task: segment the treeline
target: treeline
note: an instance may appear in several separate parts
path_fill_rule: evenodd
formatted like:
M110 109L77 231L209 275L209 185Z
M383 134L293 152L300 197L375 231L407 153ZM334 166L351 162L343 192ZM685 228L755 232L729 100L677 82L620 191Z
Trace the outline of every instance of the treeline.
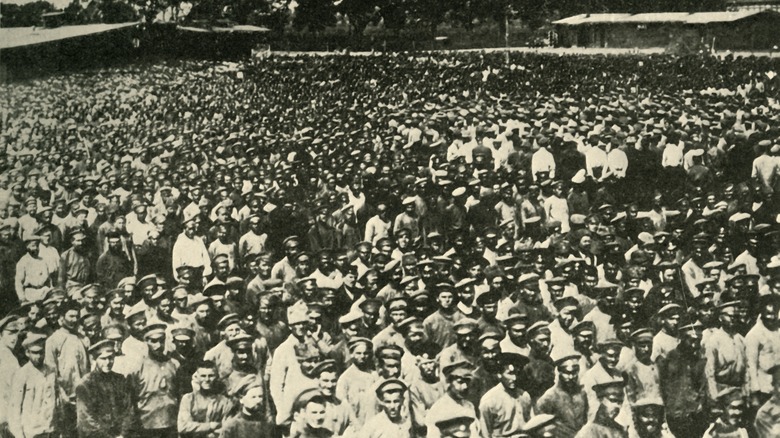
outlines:
M467 0L194 0L190 2L179 0L92 0L87 2L75 0L63 10L62 24L113 23L141 20L150 22L155 20L210 23L225 22L266 26L280 33L286 30L320 32L337 24L346 25L353 36L362 36L368 26L381 24L391 32L408 28L426 29L434 36L439 26L445 24L471 30L482 23L495 22L502 33L508 20L519 21L530 29L535 29L552 20L582 13L626 12L630 13L653 12L692 12L725 9L725 0ZM54 6L44 0L21 5L3 3L0 27L10 27L42 25L41 14L55 10Z

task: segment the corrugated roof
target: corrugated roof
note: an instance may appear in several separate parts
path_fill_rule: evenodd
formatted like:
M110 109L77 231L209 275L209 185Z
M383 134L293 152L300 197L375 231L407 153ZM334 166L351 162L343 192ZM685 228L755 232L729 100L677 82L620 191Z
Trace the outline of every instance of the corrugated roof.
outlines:
M100 33L137 25L140 23L121 23L119 24L96 24L73 26L65 26L51 29L43 28L24 27L12 28L0 28L0 49L6 49L46 43Z
M203 33L216 32L221 33L240 32L263 33L268 32L271 30L265 27L246 25L236 25L231 27L209 27L209 28L185 26L177 26L181 30Z
M770 14L780 16L780 12L767 9L765 10L747 11L725 12L673 13L616 14L582 14L566 18L553 22L553 24L564 25L587 25L613 23L638 24L661 23L702 24L732 22L744 19L753 16L761 14Z

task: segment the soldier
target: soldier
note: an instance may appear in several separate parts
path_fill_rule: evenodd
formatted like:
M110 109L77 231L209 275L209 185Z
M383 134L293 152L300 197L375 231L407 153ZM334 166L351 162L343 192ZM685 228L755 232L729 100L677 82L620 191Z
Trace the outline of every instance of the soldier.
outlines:
M500 383L487 392L479 402L480 429L484 436L512 436L520 432L520 428L531 418L532 405L531 396L522 388L522 371L528 361L527 357L514 353L502 353L499 357L500 368L499 375Z
M337 384L336 397L349 405L354 413L355 417L355 427L358 431L365 422L370 406L374 404L373 394L370 394L368 390L378 378L373 369L373 347L371 341L365 338L355 337L348 344L352 360L352 364L348 367L340 377Z
M26 253L16 262L15 285L16 292L19 302L31 302L41 300L52 285L52 280L55 276L51 268L39 254L40 237L35 235L29 235L24 238Z
M624 400L625 395L624 390L624 383L622 379L605 380L604 382L592 386L598 400L596 407L596 414L575 436L575 438L590 438L594 437L611 438L627 438L628 434L625 428L615 420L621 410Z
M462 360L446 364L442 367L442 372L445 376L446 390L445 394L437 401L429 409L426 421L428 438L438 438L438 429L434 426L438 420L446 415L445 413L454 409L465 408L477 415L476 409L472 402L468 400L470 393L470 388L473 376L473 365L467 361ZM478 427L475 422L472 426L472 432L478 432Z
M663 401L659 398L642 398L632 403L633 423L629 430L629 436L639 438L675 438L667 430L663 429L664 408Z
M336 397L336 389L338 377L338 371L334 360L327 359L319 363L312 369L311 374L317 381L317 388L324 399L325 413L325 417L323 427L329 430L335 437L348 436L355 432L353 423L354 415L349 405ZM303 433L306 424L295 422L301 418L297 418L293 422L290 433L291 438L296 437Z
M437 358L441 350L436 344L428 343L426 349L420 354L416 356L416 364L419 370L419 376L410 380L409 394L413 427L414 436L426 436L426 420L429 410L437 400L441 398L445 391L444 385L438 375L438 368Z
M240 395L240 412L235 416L229 418L223 424L220 433L220 438L265 438L273 436L273 428L272 424L268 422L265 413L266 400L265 391L261 385L256 382L245 387Z
M74 301L67 301L59 307L60 327L46 340L45 353L45 362L47 366L53 369L57 378L57 393L59 398L57 404L61 411L63 427L61 433L66 436L75 436L76 418L76 407L75 390L78 383L90 371L90 361L87 349L89 344L87 338L79 333L79 314L80 306ZM113 364L113 351L110 358Z
M554 358L557 374L557 383L545 392L536 403L536 412L555 416L556 432L563 438L572 438L585 425L588 419L588 397L579 380L580 372L580 357L573 351L562 351Z
M714 329L706 341L702 343L706 360L705 374L707 379L707 393L713 403L717 400L717 395L725 389L730 387L742 389L746 382L746 353L744 339L736 330L735 318L738 301L730 301L717 306L719 314L718 327Z
M382 411L367 420L365 424L359 433L359 437L372 438L380 438L386 436L390 436L400 438L411 438L412 428L410 419L402 414L402 408L406 403L407 385L399 379L386 379L376 389L375 394L381 405Z
M166 325L162 324L149 324L144 329L144 339L148 349L148 355L141 363L140 367L128 376L134 397L137 402L137 411L140 429L138 435L144 437L176 437L177 404L179 391L176 387L179 363L165 352Z
M756 434L760 438L768 438L780 436L780 365L776 365L768 370L770 377L771 375L772 391L770 397L764 405L758 410L754 424Z
M733 387L727 387L718 393L716 399L720 414L705 432L704 438L748 437L748 434L744 424L744 417L746 406L743 394L739 388Z
M653 344L653 337L651 329L637 329L632 333L631 337L636 360L632 361L624 371L626 380L626 391L627 397L630 403L634 403L640 399L650 398L655 399L661 399L660 376L656 362L651 359Z
M20 368L19 362L14 353L18 343L21 326L18 315L10 314L0 320L0 392L6 395L11 394L11 389L14 381L14 377ZM0 398L0 432L7 432L8 424L8 415L11 407L7 405L8 401L8 396L4 396Z
M463 409L455 410L448 412L435 424L439 431L440 436L443 438L469 438L473 437L471 430L471 426L476 420L472 412L464 408Z
M75 390L78 421L77 425L79 437L90 438L113 438L130 436L134 423L135 408L129 383L125 377L112 371L115 349L115 342L104 340L90 347L89 352L95 364L95 368L87 374ZM62 424L67 427L67 422Z
M751 401L751 408L756 409L765 403L771 396L772 381L769 369L780 362L780 325L778 320L780 312L780 297L774 294L760 296L760 317L745 337L748 379Z
M52 437L56 435L58 426L56 422L56 378L53 370L47 367L44 362L45 335L30 332L22 343L28 362L15 374L10 396L8 415L9 419L9 428L13 436L21 438L30 437Z
M208 361L201 361L194 376L195 388L192 392L184 395L179 406L176 423L179 436L183 438L210 437L218 437L225 421L233 414L234 404L231 399L222 394L223 387L219 379L215 364Z
M444 283L436 284L436 299L439 309L424 320L424 325L428 339L438 344L444 348L448 347L457 341L453 330L454 324L464 316L457 311L454 300L455 295L452 284Z

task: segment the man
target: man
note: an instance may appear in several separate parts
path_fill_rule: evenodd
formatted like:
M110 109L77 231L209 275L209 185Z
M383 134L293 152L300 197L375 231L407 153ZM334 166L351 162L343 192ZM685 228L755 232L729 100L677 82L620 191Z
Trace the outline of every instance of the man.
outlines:
M224 378L226 389L226 395L234 399L234 401L239 402L242 394L247 386L252 385L259 385L261 388L265 386L264 369L258 368L255 362L255 356L253 350L253 346L255 342L255 338L245 333L241 333L228 340L227 345L231 352L231 360L228 374Z
M312 377L316 378L319 392L323 396L325 411L325 419L323 427L331 431L333 435L339 437L350 434L354 432L352 423L354 416L348 404L338 399L335 393L338 379L338 372L335 360L327 359L319 363L312 369L311 373ZM305 429L305 424L292 423L290 436L295 437Z
M81 297L74 295L75 291L92 282L94 274L94 263L86 243L87 237L86 233L80 229L75 229L71 234L71 247L62 253L60 261L60 266L58 278L58 285L66 290L71 298L79 300Z
M646 328L634 331L631 336L634 353L636 360L632 361L624 371L626 380L626 394L630 403L634 403L641 399L649 398L656 399L661 399L660 376L656 362L651 359L651 355L653 346L653 336L651 330Z
M620 412L624 401L624 384L622 380L618 379L613 379L592 386L598 399L598 403L595 416L575 435L575 438L591 438L595 437L606 438L626 438L628 435L626 429L614 420Z
M178 391L175 385L179 363L165 352L166 325L162 324L149 324L144 329L144 340L148 349L148 356L142 360L140 368L132 372L128 377L137 405L137 412L140 426L139 435L145 437L176 437L177 399Z
M26 252L16 263L15 280L15 288L18 299L20 303L38 301L43 299L46 293L52 285L52 281L55 273L42 257L39 253L40 237L35 235L30 235L25 237L24 241Z
M632 404L633 423L629 430L629 436L632 438L675 438L670 433L662 428L664 416L664 408L663 401L659 398L642 398Z
M104 340L90 347L89 352L96 366L75 389L78 421L77 425L79 437L100 438L129 437L134 424L135 407L132 400L131 390L125 377L112 371L115 351L114 342L109 340Z
M476 420L473 413L464 408L448 412L447 412L445 416L437 421L434 425L438 428L441 438L470 438L474 436L471 433L471 426L474 422Z
M598 297L596 307L591 310L583 319L585 321L592 321L595 326L596 343L600 343L608 339L616 337L616 335L611 321L612 317L616 311L618 286L603 280L593 288Z
M524 356L528 356L530 352L530 348L528 342L526 330L529 324L527 315L522 309L516 308L511 308L508 317L503 321L506 328L506 337L500 342L501 352L522 354Z
M53 369L57 378L57 403L61 411L63 428L60 432L66 436L75 436L76 418L76 386L90 370L90 361L87 350L88 344L87 338L79 332L79 316L80 306L74 301L67 301L59 307L59 321L60 327L46 340L45 351L45 362L47 366ZM113 350L109 356L113 363Z
M576 317L579 307L578 301L572 296L559 298L554 301L555 308L557 311L557 315L554 321L549 324L551 348L553 352L558 349L565 351L569 351L574 349L574 341L570 330L576 321Z
M358 337L353 337L348 344L351 360L351 364L340 377L337 384L336 397L349 405L355 416L355 428L360 429L364 423L368 412L374 404L374 395L369 393L369 389L379 377L372 370L373 358L373 345L369 339Z
M561 438L572 438L588 421L588 398L583 387L579 384L580 366L579 355L572 351L560 351L554 359L557 373L557 383L543 394L536 403L535 411L538 413L554 415L555 419L556 431Z
M436 285L437 290L436 295L436 299L439 309L424 320L424 325L428 339L445 348L455 343L456 339L453 329L455 323L464 316L457 310L454 299L455 295L453 286L447 283L441 283Z
M220 438L256 438L269 436L271 430L271 426L266 420L264 413L265 399L264 390L261 384L253 383L248 386L242 391L240 401L240 413L228 419L223 424L220 433Z
M758 411L756 415L754 424L756 433L759 438L768 438L780 436L780 365L775 365L767 371L771 377L772 391L770 397L767 401Z
M657 319L660 323L661 329L654 337L652 343L653 352L652 350L651 360L656 361L664 356L677 347L679 341L677 337L677 330L680 320L682 311L682 307L677 304L672 303L664 306L656 313Z
M9 429L16 438L56 436L57 432L57 426L55 422L56 404L56 378L53 370L47 367L44 362L45 335L30 332L22 343L28 362L15 374L11 392L7 394L10 398L8 414Z
M184 214L183 223L184 230L178 237L173 247L172 254L172 267L175 279L178 280L178 268L184 266L189 266L193 268L203 268L203 277L205 278L210 276L212 272L211 260L206 246L201 237L196 235L198 228L199 216L195 214L190 215Z
M679 328L680 344L665 357L658 361L659 378L663 398L666 409L666 418L670 431L676 436L701 436L707 427L705 406L706 394L705 359L701 350L702 326L698 324L687 324Z
M269 380L270 395L278 407L285 400L293 401L296 395L287 393L294 390L303 376L298 358L295 349L297 345L307 341L308 336L308 329L310 321L305 304L301 306L297 304L287 308L287 323L291 334L276 350L271 366ZM293 404L289 402L286 412L281 412L285 409L279 409L276 420L277 425L288 419L284 418L290 414L289 407Z
M419 373L417 377L411 380L409 387L409 393L411 410L413 425L413 429L415 436L426 436L426 420L429 410L436 401L444 394L445 388L438 376L438 364L436 359L441 349L435 344L430 343L425 350L416 356L416 363Z
M746 366L746 353L744 339L738 332L735 320L739 301L730 301L717 306L719 313L719 324L708 337L706 342L702 342L706 363L705 373L707 380L707 393L713 403L717 400L717 395L722 391L730 387L741 389L746 382L747 373Z
M589 411L588 418L592 420L596 414L599 407L599 397L597 391L593 388L601 382L621 379L621 390L626 386L623 380L622 373L617 367L620 357L620 352L623 347L622 343L615 338L597 346L601 355L597 364L583 375L581 382L588 397L588 405Z
M524 370L525 378L525 387L533 400L536 401L548 389L553 386L555 378L555 368L549 353L550 351L550 335L549 324L545 321L539 321L530 326L528 331L530 351L528 357L529 360Z
M358 435L362 438L379 438L384 437L407 438L411 438L411 423L409 418L405 418L402 414L402 406L404 406L406 394L408 389L406 384L400 380L396 379L389 379L382 382L376 389L376 396L381 405L382 411L369 419L360 431Z
M20 365L18 360L14 353L17 347L19 338L19 332L23 328L19 316L14 313L0 319L0 393L4 395L0 399L0 433L6 433L8 426L10 407L8 404L12 388L14 384L14 376L20 369Z
M480 428L483 435L487 437L502 436L512 436L518 434L523 424L530 419L532 407L531 397L521 386L522 371L528 361L526 357L516 353L502 353L499 357L500 368L499 375L500 383L486 393L479 402L480 422Z
M477 360L476 342L479 335L478 330L477 321L467 317L465 317L455 323L453 327L456 335L456 342L448 347L442 350L439 359L440 364L453 363L460 360L465 360L473 363Z
M133 275L134 271L133 262L128 258L126 253L122 246L119 233L116 231L111 231L106 236L107 243L108 245L105 252L98 258L96 265L96 272L100 273L100 282L105 290L109 290L115 287L120 280Z
M445 377L446 391L444 395L436 402L429 409L426 421L427 425L427 438L439 438L437 429L434 424L441 418L446 415L445 413L453 409L465 408L471 412L474 412L475 418L477 412L472 402L468 400L470 386L473 376L473 368L472 364L463 360L447 364L441 368ZM472 432L476 433L478 430L476 423L472 427Z
M744 424L744 417L746 406L745 400L740 390L734 387L727 387L717 395L716 399L720 414L707 430L704 435L705 438L748 437L748 434Z
M771 376L768 371L775 365L780 363L780 327L778 319L780 312L780 296L771 294L761 296L759 305L760 317L745 337L748 380L752 408L757 408L764 404L771 396Z
M298 424L302 425L299 431L296 432L295 438L329 438L333 436L333 432L325 427L325 398L316 387L301 392L296 398L293 404L294 421Z
M203 361L198 364L194 377L195 387L193 392L184 395L178 408L177 425L179 436L183 438L209 437L218 436L224 423L234 411L234 403L221 392L223 388L219 380L215 364L208 361Z

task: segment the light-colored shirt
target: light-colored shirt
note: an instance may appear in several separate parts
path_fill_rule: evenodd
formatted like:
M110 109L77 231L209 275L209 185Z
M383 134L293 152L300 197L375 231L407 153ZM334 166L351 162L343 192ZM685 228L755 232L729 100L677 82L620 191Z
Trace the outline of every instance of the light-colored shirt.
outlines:
M211 262L208 251L201 237L195 236L192 238L187 237L185 233L181 233L178 237L174 245L172 253L172 265L174 277L178 280L177 268L183 266L200 267L204 267L203 276L205 277L210 275L212 271Z

